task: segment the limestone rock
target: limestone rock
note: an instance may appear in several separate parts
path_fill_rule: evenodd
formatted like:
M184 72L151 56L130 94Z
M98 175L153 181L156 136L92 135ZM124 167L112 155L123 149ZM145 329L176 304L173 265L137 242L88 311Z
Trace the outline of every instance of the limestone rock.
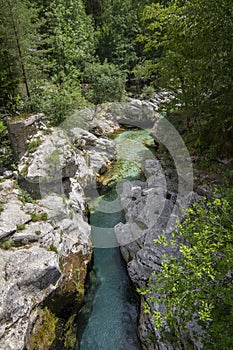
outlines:
M74 302L79 305L83 299L85 277L92 252L92 241L90 235L90 227L85 216L86 206L86 196L84 189L95 184L97 173L103 172L115 156L115 144L104 136L119 129L120 124L142 127L150 127L158 117L152 105L138 100L130 100L124 103L109 103L93 108L87 108L74 114L57 129L51 129L51 133L43 133L43 117L38 115L21 122L12 123L8 128L10 132L15 154L20 160L18 166L19 174L18 178L20 186L31 194L34 200L21 192L12 178L1 183L0 194L1 205L0 216L1 223L0 240L0 284L1 288L0 303L0 342L3 349L16 350L30 350L30 334L34 332L37 320L39 306L52 304L59 314L63 307L68 314L74 312ZM167 206L165 182L158 165L147 161L145 170L147 184L136 182L123 193L122 202L125 206L127 223L118 226L118 239L123 245L121 249L127 261L130 275L135 284L141 285L148 276L152 268L159 268L160 253L154 251L151 242L159 231L155 230L156 221L153 215L164 223L166 216L160 209L159 203L162 199ZM146 324L152 321L149 318L141 323L141 337L147 345L146 339L149 329ZM34 142L37 147L28 150L28 139Z
M114 159L116 155L115 146L114 142L105 137L98 137L91 133L87 131L80 128L75 128L70 130L72 142L77 145L84 150L85 150L85 154L87 158L88 166L94 171L95 177L99 173L103 173L106 168L107 164Z
M146 175L146 182L132 182L123 187L123 192L121 196L121 204L124 209L126 222L115 225L115 232L123 256L127 263L128 272L131 279L136 286L141 288L145 286L153 271L160 271L161 266L163 259L163 254L167 254L170 256L177 256L178 252L173 247L169 246L155 245L154 241L160 234L165 233L169 239L171 235L170 226L170 217L173 217L174 222L184 215L183 209L196 200L198 200L198 196L192 192L186 194L182 197L168 192L166 184L166 179L162 169L157 160L147 160L145 164L144 174ZM139 326L139 333L143 348L150 350L179 350L170 343L162 340L160 332L155 332L154 327L152 314L147 315L141 310ZM144 296L142 296L142 300L149 304L152 310L161 310L162 305L153 303ZM157 340L157 343L151 341L150 335L154 335Z
M12 148L16 159L19 159L26 153L28 144L28 140L37 133L39 129L41 129L46 128L46 127L43 120L45 116L41 113L39 113L34 115L30 116L23 120L24 119L18 120L14 120L10 121L7 125L10 137Z
M153 126L156 120L160 117L154 110L153 106L147 102L135 99L131 99L127 102L123 103L114 103L109 106L108 113L110 119L116 121L120 124L124 124L129 125L134 127L149 128Z
M70 308L71 297L75 300L76 296L81 301L83 297L82 291L77 292L76 283L83 287L87 271L87 266L91 258L92 250L92 243L90 235L90 228L82 212L83 198L80 204L81 211L74 210L72 199L66 199L56 194L46 196L40 201L22 203L21 191L16 186L14 180L5 180L1 185L0 199L3 204L1 215L0 262L0 341L2 349L20 350L25 348L25 340L28 335L29 323L33 324L37 316L35 310L52 295L63 300L59 308Z

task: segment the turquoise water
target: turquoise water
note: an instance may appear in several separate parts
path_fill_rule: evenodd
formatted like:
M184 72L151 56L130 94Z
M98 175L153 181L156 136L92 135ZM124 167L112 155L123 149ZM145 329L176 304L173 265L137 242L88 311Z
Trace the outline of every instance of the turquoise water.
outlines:
M127 274L126 267L121 257L119 248L94 248L94 262L93 269L90 275L90 288L86 296L85 304L80 314L79 323L83 325L83 329L79 329L80 333L80 345L78 349L83 350L110 350L141 349L137 334L137 327L138 305L137 299ZM113 228L122 218L121 212L112 214L95 211L91 216L90 224L95 225L102 225L103 228ZM92 226L92 230L95 231L95 226Z
M90 274L87 291L85 299L85 304L79 313L78 322L78 330L79 344L75 350L140 350L141 346L137 334L137 328L139 308L137 296L131 283L128 276L126 266L122 258L114 236L114 226L124 219L120 206L118 194L111 189L104 195L100 196L92 203L91 208L90 223L92 227L92 235L95 243L93 268ZM151 143L154 141L149 136L149 132L144 130L137 131L127 131L118 136L116 140L118 159L112 172L111 177L115 182L125 179L135 179L140 177L141 169L140 165L145 158L152 158L151 153L142 142ZM113 207L110 206L114 203Z

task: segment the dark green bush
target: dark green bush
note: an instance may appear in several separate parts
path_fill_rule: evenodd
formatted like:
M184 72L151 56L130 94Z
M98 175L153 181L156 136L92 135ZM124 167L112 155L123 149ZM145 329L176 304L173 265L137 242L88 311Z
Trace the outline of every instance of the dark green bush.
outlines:
M92 103L97 104L109 101L120 101L124 96L125 92L126 74L114 65L106 62L104 64L96 63L87 65L84 72L84 78L89 84L85 97Z
M75 110L85 105L85 100L81 95L81 91L79 83L66 82L60 85L57 85L41 81L43 82L36 82L33 87L30 98L21 101L21 104L18 109L22 112L30 112L28 111L43 112L49 118L51 125L58 125L68 116Z

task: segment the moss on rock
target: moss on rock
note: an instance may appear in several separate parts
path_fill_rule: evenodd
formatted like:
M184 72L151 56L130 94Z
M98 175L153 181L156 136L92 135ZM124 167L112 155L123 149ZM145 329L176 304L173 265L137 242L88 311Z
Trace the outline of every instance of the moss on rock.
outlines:
M29 339L27 345L27 350L49 350L56 336L56 325L58 321L58 318L50 311L48 307L46 307L42 309L38 309L38 314Z

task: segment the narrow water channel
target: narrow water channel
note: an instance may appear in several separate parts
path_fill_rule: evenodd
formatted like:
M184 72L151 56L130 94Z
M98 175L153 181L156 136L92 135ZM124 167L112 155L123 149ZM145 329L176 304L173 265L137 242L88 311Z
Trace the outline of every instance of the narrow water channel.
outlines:
M120 209L119 195L112 187L108 192L96 198L92 204L90 219L90 223L92 227L92 234L95 246L93 267L89 277L88 287L85 299L85 304L80 311L78 319L78 335L79 341L75 350L140 350L141 346L137 334L137 327L139 307L138 299L127 273L126 265L122 258L114 236L114 226L124 219L123 213ZM141 172L141 165L145 158L151 158L151 153L143 143L152 144L153 140L149 135L149 130L136 130L134 131L126 131L119 135L115 140L117 148L117 161L110 175L111 181L115 183L123 179L139 179ZM119 207L119 210L103 210L103 202L107 208L109 203L109 208L112 202L116 208Z

